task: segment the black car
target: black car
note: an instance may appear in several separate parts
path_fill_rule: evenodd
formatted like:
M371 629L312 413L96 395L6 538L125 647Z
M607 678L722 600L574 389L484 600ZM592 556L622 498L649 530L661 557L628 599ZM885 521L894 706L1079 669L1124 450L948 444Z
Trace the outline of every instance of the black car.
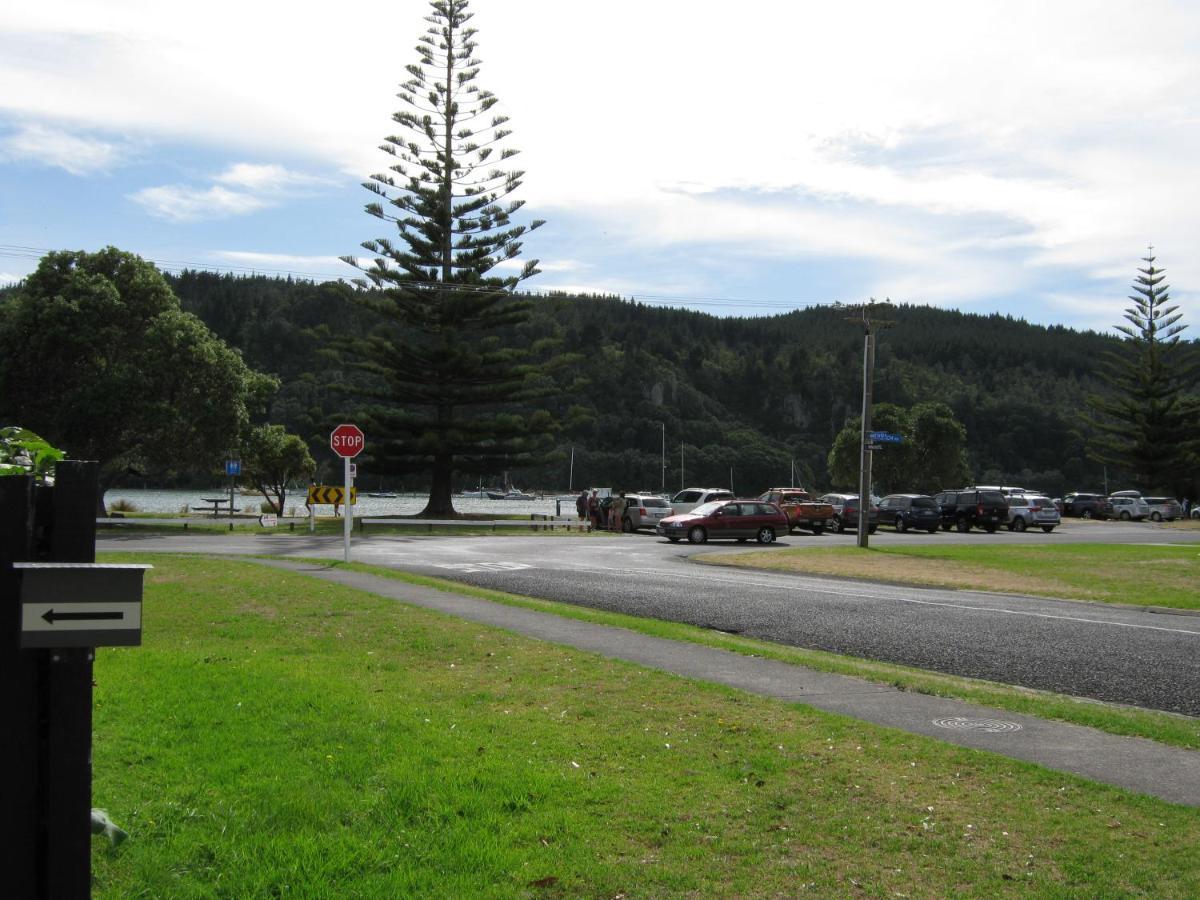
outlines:
M942 491L934 498L940 509L942 529L948 530L952 527L963 533L974 527L980 527L993 534L1000 527L1008 523L1010 517L1007 500L999 490L964 489L957 491Z
M878 523L893 525L897 531L903 532L911 528L925 530L931 533L936 533L941 523L941 511L933 497L921 494L891 494L883 498L878 505Z
M1103 494L1072 492L1063 497L1061 514L1065 517L1076 517L1102 519L1107 519L1113 517L1113 506L1110 500Z

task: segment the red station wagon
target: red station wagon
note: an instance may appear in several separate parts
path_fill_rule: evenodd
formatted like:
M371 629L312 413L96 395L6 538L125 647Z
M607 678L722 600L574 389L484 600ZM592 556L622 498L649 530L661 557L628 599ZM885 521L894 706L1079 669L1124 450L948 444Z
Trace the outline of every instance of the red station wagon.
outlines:
M692 543L703 543L708 540L730 539L744 541L753 538L764 545L773 542L777 536L789 534L789 523L787 517L779 507L772 503L758 500L728 500L705 503L690 512L662 519L656 527L657 534L675 543L685 537Z

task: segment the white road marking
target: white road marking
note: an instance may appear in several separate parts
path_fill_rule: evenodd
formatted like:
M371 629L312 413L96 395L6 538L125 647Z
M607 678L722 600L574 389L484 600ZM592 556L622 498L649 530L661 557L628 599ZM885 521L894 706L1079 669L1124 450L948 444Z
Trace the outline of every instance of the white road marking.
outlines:
M481 573L490 572L513 571L534 568L528 564L509 562L486 562L479 562L448 564L433 564L439 568L448 569L468 573Z

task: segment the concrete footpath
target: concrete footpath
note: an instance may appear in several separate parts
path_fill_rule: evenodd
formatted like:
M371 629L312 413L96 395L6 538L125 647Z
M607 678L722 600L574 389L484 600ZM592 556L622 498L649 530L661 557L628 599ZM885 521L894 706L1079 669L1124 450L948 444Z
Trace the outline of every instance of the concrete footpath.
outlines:
M1185 805L1200 807L1200 752L1170 747L1143 738L1115 736L1081 726L1049 721L954 700L908 692L851 677L823 673L792 664L747 656L691 643L654 637L627 630L492 602L353 571L277 560L254 560L264 565L274 566L538 639L624 660L685 677L699 679L929 737L960 746L984 750Z

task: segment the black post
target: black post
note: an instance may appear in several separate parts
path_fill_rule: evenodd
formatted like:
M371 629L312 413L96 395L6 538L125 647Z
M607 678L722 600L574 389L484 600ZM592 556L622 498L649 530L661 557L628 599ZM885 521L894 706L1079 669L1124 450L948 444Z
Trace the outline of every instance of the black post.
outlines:
M21 649L20 583L11 563L34 561L94 563L98 465L91 462L59 462L54 487L35 486L29 477L0 477L0 686L0 716L7 732L1 744L3 764L0 839L4 848L4 884L7 897L88 897L90 890L92 648Z
M11 563L32 560L33 512L33 478L28 476L0 477L0 715L7 733L0 741L0 844L4 847L4 883L6 893L14 897L35 897L39 883L36 860L40 834L37 789L39 778L39 683L37 658L34 652L19 651L20 629L19 581Z
M44 849L44 897L86 897L90 895L92 699L94 647L35 650L44 660L46 706L43 711L46 770L46 792L42 800L46 839ZM98 463L66 461L57 464L53 500L53 520L48 533L48 562L95 562L95 516L98 488Z

